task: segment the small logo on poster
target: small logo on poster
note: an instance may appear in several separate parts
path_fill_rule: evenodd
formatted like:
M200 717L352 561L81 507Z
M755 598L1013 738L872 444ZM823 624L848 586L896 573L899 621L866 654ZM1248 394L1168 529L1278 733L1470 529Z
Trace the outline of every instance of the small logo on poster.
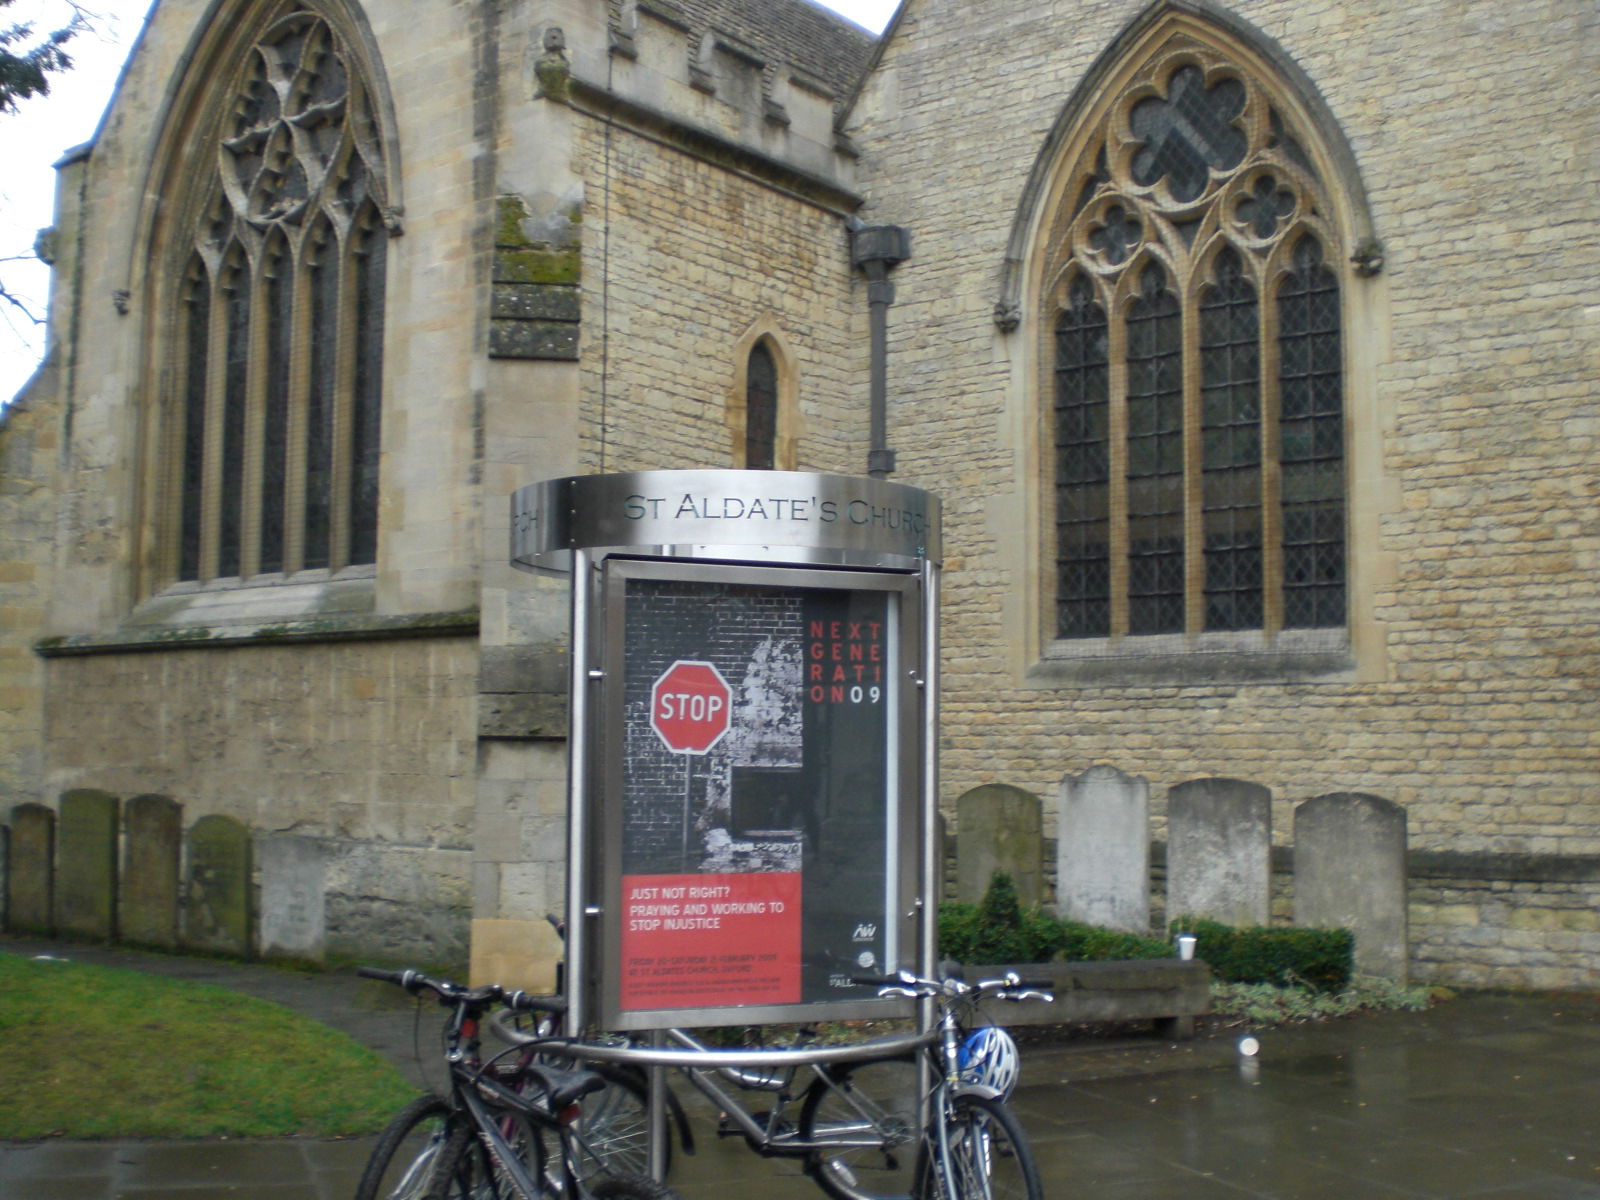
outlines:
M863 969L871 969L875 963L875 955L870 951L863 951L858 956L856 961L858 966Z
M877 927L875 923L863 922L858 924L855 928L852 940L858 942L871 941L876 937Z

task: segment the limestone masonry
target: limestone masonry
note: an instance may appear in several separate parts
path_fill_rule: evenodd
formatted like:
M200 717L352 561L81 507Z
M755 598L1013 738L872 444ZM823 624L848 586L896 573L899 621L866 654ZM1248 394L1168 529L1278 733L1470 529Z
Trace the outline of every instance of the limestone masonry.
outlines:
M866 475L871 444L869 302L890 288L885 362L891 478L942 498L945 542L941 791L949 820L962 793L992 783L1045 797L1044 838L1054 838L1064 781L1102 764L1146 780L1152 840L1164 843L1169 788L1224 777L1267 789L1273 843L1290 847L1295 805L1334 792L1380 796L1405 814L1412 979L1476 986L1600 987L1600 274L1600 16L1578 0L1492 5L1435 0L907 0L880 41L804 0L519 0L401 5L338 0L158 0L95 140L60 164L48 361L0 418L0 810L82 789L172 797L188 822L213 814L320 847L328 950L435 962L487 955L564 903L566 585L510 568L508 496L524 483L580 473L759 465L754 421L769 404L774 468ZM908 230L910 253L874 282L851 237L879 225ZM1337 605L1306 619L1295 607L1314 584Z

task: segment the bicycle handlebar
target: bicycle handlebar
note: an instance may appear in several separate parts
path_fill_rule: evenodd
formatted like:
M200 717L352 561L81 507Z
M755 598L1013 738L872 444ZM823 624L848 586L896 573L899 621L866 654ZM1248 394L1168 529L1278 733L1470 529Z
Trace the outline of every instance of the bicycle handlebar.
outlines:
M926 979L918 977L906 970L892 975L874 976L850 976L850 983L877 987L888 993L915 997L960 996L1018 1001L1036 999L1053 1002L1053 980L1023 980L1014 972L1009 972L1003 978L967 983L957 972L947 971L945 979Z
M441 1004L462 1003L485 1006L498 1002L515 1011L531 1012L566 1013L567 1000L560 996L533 996L519 989L508 991L497 984L488 984L478 988L467 988L445 981L433 979L414 969L393 970L362 966L357 968L357 976L395 984L415 996L426 990L434 991Z

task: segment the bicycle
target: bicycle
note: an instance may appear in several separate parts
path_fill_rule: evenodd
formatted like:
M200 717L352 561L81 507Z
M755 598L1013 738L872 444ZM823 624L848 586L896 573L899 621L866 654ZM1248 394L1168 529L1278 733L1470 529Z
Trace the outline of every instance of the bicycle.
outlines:
M362 967L357 974L395 984L416 997L430 990L450 1012L444 1030L444 1057L450 1081L448 1096L427 1095L410 1102L382 1133L356 1190L358 1200L677 1200L669 1188L644 1176L616 1171L607 1154L604 1129L584 1126L584 1099L606 1091L616 1083L596 1069L553 1067L528 1048L516 1046L484 1061L480 1028L485 1015L500 1006L511 1012L557 1014L566 1008L560 997L535 997L491 984L471 989L432 979L414 970L391 971Z
M934 1081L925 1106L927 1116L916 1155L909 1195L912 1200L1043 1200L1042 1183L1027 1139L1007 1101L1020 1075L1015 1041L999 1026L975 1024L979 1005L984 1001L1054 1000L1047 982L1027 982L1011 971L1003 978L967 984L955 964L942 964L943 979L925 979L903 970L891 976L853 978L852 982L880 987L879 995L935 1001L937 1008L933 1039L926 1052L926 1069ZM864 1159L825 1158L818 1166L818 1180L836 1200L886 1200L886 1195L904 1195L863 1189L858 1182L877 1163L873 1156L887 1157L892 1147L871 1145L868 1138Z
M940 981L902 974L853 980L883 988L883 994L936 999L939 1018L927 1032L852 1046L733 1051L713 1049L682 1028L664 1031L677 1048L665 1050L570 1041L545 1043L546 1049L590 1060L659 1064L676 1068L720 1110L719 1135L740 1136L758 1155L803 1159L806 1173L835 1200L1043 1200L1036 1168L1021 1129L1004 1100L1016 1079L1016 1044L997 1026L973 1026L972 1018L981 1000L1051 999L1043 985L1025 983L1016 976L969 985L952 974ZM771 1108L754 1113L724 1085L772 1096ZM509 1041L519 1039L515 1030L502 1030ZM928 1083L919 1072L925 1061Z

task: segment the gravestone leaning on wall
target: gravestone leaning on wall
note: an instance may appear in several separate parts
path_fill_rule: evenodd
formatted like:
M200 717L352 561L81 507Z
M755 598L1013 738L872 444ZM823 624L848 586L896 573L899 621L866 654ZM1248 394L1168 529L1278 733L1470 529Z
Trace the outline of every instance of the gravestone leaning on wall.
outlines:
M11 815L11 867L8 873L8 928L17 932L48 934L54 933L54 868L56 816L48 806L30 802L13 807Z
M957 801L957 894L960 901L974 904L982 900L996 871L1010 875L1019 901L1025 909L1038 905L1043 899L1042 860L1042 807L1038 796L1010 785L982 785L963 794Z
M121 880L119 910L119 936L126 942L170 950L178 944L179 879L182 842L182 806L166 796L147 794L134 797L124 807L124 867Z
M108 941L116 935L117 859L120 800L107 792L91 789L76 789L62 794L57 830L58 858L56 881L57 928L65 935Z
M1262 785L1230 778L1205 778L1180 783L1168 790L1168 919L1190 916L1209 918L1233 925L1266 925L1270 916L1270 790Z
M1382 797L1359 793L1335 793L1314 798L1297 805L1294 814L1295 862L1295 920L1298 925L1349 928L1355 935L1355 966L1358 973L1379 976L1405 985L1409 973L1407 847L1405 809Z
M1149 787L1144 777L1127 775L1112 765L1098 765L1062 780L1057 839L1057 912L1066 919L1144 934L1150 929L1150 886Z
M252 954L250 895L252 878L251 836L247 828L234 818L210 814L197 820L189 832L189 867L185 895L183 942L188 947L244 956Z

